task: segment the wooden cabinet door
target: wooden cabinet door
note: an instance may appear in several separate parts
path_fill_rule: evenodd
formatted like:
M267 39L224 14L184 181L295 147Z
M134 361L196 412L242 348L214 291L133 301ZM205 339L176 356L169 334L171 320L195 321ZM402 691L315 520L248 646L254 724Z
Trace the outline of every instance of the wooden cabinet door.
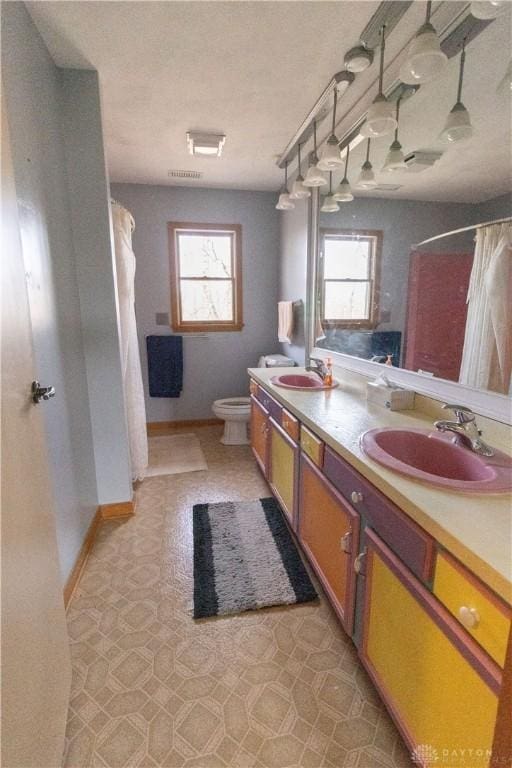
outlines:
M297 495L296 490L298 475L299 446L289 436L271 417L269 423L270 427L269 440L269 466L268 479L271 487L290 523L294 528L296 516L295 511Z
M366 534L367 551L365 596L361 658L411 748L424 764L467 765L473 768L485 768L489 765L501 678L501 670L422 584L413 575L374 532Z
M251 397L251 420L250 424L251 440L251 446L255 457L265 477L267 477L268 451L269 413L253 395Z
M359 530L359 516L331 484L309 458L302 454L299 487L299 538L347 633L351 635L353 629L356 579L353 563L358 550Z

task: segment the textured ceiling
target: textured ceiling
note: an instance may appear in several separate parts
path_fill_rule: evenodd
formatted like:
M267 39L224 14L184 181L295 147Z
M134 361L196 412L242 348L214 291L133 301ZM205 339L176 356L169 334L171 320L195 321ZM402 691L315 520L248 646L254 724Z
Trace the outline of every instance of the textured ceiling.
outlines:
M101 80L106 150L111 178L116 181L264 190L278 188L283 176L274 163L333 74L343 68L343 54L353 45L378 5L377 1L299 2L29 2L27 6L58 66L97 68ZM510 104L500 100L494 90L506 67L511 40L510 21L507 16L495 22L468 47L464 101L471 112L477 135L464 146L451 148L436 167L417 176L399 180L405 186L392 196L431 199L474 201L486 199L508 190L510 175ZM444 77L423 90L403 106L401 140L406 150L431 147L454 100L457 62L452 60ZM409 41L424 18L424 2L414 2L388 40L385 85L393 82ZM376 63L358 77L340 103L338 135L348 130L375 95ZM191 129L226 133L227 139L222 159L193 158L187 153L185 133ZM466 4L461 2L435 3L433 21L440 27ZM169 180L168 169L194 169L204 174L199 181ZM389 142L387 137L374 142L375 168L380 167ZM320 134L325 137L329 126L323 125ZM354 151L354 164L361 159Z

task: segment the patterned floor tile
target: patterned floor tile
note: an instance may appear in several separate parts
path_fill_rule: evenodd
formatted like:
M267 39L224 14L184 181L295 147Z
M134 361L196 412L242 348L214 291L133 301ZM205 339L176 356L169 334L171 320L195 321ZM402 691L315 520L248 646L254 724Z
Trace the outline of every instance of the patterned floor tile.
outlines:
M74 675L68 722L64 768L332 768L411 768L408 752L360 664L350 639L346 636L322 593L318 603L271 609L196 622L192 618L192 506L197 503L252 499L270 495L247 446L230 447L219 444L220 429L212 426L196 430L208 463L208 471L147 478L137 490L137 515L126 522L111 521L103 525L67 613Z

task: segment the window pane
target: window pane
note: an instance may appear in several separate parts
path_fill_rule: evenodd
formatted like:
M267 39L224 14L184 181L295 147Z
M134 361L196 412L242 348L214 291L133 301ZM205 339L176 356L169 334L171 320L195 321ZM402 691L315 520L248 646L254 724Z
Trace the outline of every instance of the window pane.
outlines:
M231 234L216 234L212 233L198 234L190 234L178 233L178 244L180 263L180 273L182 277L222 277L226 278L232 276L232 261L231 257L232 239Z
M369 319L369 283L365 282L357 283L349 283L325 282L325 293L324 316L326 320L356 320Z
M181 280L181 289L182 320L200 322L228 322L233 321L232 281L220 280L211 281L195 280Z
M324 278L329 279L365 279L369 278L371 245L370 240L343 240L325 237L324 242Z

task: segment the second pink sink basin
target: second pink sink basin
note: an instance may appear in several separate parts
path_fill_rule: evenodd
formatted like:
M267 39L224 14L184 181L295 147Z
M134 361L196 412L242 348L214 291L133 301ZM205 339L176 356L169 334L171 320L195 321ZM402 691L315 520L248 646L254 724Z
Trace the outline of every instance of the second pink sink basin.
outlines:
M371 458L390 469L432 485L465 492L492 493L512 490L512 459L504 453L496 451L494 457L482 457L461 444L459 438L419 429L406 429L384 428L370 430L361 436L361 445L364 452Z
M331 389L339 385L335 382L331 385L325 385L321 378L315 374L282 374L271 378L271 383L277 386L290 389L307 390L320 390Z

